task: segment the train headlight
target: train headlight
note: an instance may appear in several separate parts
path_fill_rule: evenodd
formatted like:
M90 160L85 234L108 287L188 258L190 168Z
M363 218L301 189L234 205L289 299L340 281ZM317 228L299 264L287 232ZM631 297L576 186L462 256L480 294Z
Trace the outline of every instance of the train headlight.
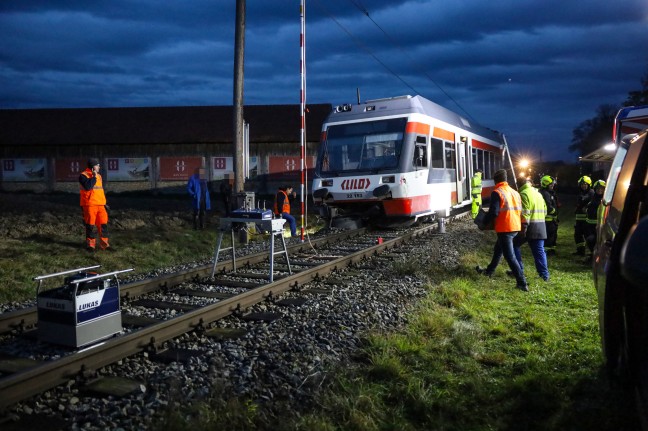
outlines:
M352 107L351 104L342 104L344 105L339 105L335 107L335 112L346 112L351 111Z
M391 176L383 176L381 179L381 183L386 184L391 183L395 183L395 176L393 175L389 175Z
M325 179L327 180L322 180L322 187L332 187L333 185L333 180L331 179Z

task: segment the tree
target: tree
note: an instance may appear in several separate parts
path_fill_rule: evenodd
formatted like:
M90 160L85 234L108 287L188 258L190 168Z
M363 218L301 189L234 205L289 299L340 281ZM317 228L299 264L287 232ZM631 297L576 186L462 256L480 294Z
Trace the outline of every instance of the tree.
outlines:
M641 80L642 87L641 90L635 91L630 91L627 99L623 106L629 106L648 105L648 71L644 76Z
M611 140L614 120L619 109L618 106L606 104L598 107L596 117L582 122L578 127L573 130L572 144L567 148L572 152L578 151L582 156L599 148Z
M616 105L606 104L598 107L596 111L596 116L579 124L573 131L571 144L568 148L570 152L578 152L581 156L589 153L599 148L611 140L614 121L616 115L620 107ZM648 71L641 80L641 89L636 91L630 91L626 100L622 106L631 106L644 105L648 104Z

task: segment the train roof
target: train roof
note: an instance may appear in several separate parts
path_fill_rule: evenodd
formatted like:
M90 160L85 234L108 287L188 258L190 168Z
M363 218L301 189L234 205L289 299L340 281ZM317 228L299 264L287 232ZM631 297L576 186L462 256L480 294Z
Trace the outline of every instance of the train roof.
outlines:
M367 118L371 118L389 115L402 115L416 113L431 116L451 125L468 130L483 137L502 143L502 135L496 131L469 120L452 111L421 96L413 96L408 95L381 99L370 100L358 105L343 105L335 107L325 122L350 121Z

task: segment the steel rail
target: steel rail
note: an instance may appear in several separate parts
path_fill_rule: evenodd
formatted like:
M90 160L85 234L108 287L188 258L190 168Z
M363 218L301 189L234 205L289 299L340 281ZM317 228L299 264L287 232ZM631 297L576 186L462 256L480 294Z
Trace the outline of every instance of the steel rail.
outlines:
M4 410L9 406L64 383L78 376L93 373L100 368L143 351L156 351L167 341L190 331L207 329L207 325L219 319L241 311L261 301L275 297L290 289L295 289L319 277L327 275L340 267L347 266L384 251L402 244L407 241L437 228L431 225L384 242L322 264L321 266L314 267L221 301L183 314L174 318L105 341L59 359L47 362L7 376L0 379L0 410ZM348 231L344 236L348 238Z
M120 286L120 297L125 298L136 297L163 289L170 289L178 285L210 274L214 263L210 263L198 267L180 271L176 273L163 275L127 283ZM37 308L33 306L4 313L0 313L0 335L14 331L23 332L36 326L37 322ZM360 235L366 232L366 228L338 233L310 241L313 246L321 246L341 240ZM240 267L257 264L268 259L268 251L237 257L237 265ZM288 246L288 252L293 253L310 249L311 245L307 243ZM231 259L217 263L217 272L233 270Z

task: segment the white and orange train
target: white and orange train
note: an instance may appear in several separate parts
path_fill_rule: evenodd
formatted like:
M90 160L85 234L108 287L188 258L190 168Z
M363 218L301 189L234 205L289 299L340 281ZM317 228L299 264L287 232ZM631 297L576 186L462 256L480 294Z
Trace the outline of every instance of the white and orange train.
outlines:
M360 222L399 223L446 217L455 209L471 204L470 179L477 168L483 171L483 197L489 197L494 185L492 178L495 171L503 167L512 169L505 136L497 132L479 125L420 96L402 96L368 101L362 104L337 106L324 122L312 189L315 204L320 207L320 213L332 219L332 225L341 227Z

